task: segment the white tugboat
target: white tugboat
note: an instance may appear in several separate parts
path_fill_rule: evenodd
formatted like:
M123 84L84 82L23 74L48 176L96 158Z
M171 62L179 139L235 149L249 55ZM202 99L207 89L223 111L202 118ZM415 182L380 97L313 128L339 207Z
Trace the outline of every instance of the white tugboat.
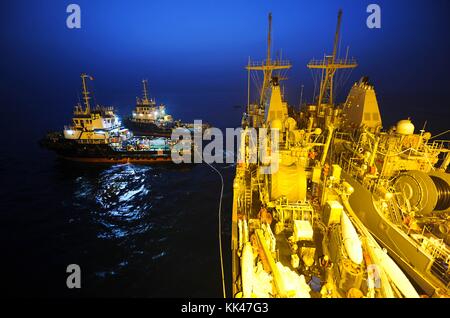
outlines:
M125 124L135 135L146 136L170 136L173 128L177 126L177 122L174 121L171 115L166 113L166 108L164 104L157 104L155 98L148 98L147 80L142 80L143 88L143 94L142 98L137 98L135 110L132 112L132 116L126 120Z

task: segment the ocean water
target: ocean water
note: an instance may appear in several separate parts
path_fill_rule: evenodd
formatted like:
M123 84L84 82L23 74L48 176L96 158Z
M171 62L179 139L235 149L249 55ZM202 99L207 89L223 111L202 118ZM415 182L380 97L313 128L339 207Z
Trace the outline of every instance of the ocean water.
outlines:
M207 165L199 164L187 168L122 164L117 165L81 164L66 161L33 143L4 154L0 160L0 170L3 186L0 195L0 220L2 288L9 296L46 297L222 297L218 235L218 208L221 185L219 176ZM215 166L221 171L225 181L222 210L222 235L227 284L231 281L230 236L233 166L224 164ZM66 285L66 267L70 264L78 264L81 269L81 289L68 289Z

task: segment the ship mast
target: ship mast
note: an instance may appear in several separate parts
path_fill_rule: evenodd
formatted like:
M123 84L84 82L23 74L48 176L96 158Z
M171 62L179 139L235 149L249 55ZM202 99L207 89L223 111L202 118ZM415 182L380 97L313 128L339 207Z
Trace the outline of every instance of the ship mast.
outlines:
M148 94L147 85L148 81L146 80L142 80L143 86L143 100L144 102L148 102Z
M342 10L339 10L333 48L333 52L331 56L326 56L321 60L312 60L306 65L310 69L322 69L322 74L325 73L321 80L320 91L317 103L319 109L324 102L328 102L328 104L333 105L333 79L335 74L338 69L351 69L357 67L357 64L355 60L348 60L347 57L344 59L337 59L337 50L339 41L341 21L342 17Z
M89 94L90 94L87 88L86 80L88 77L91 81L92 80L94 79L90 76L84 73L82 75L81 73L82 83L82 87L83 91L82 92L85 105L85 113L88 114L90 113L90 107L89 98L90 100Z
M271 43L272 37L271 39L272 23L272 15L273 14L269 13L268 18L268 26L267 49L267 53L266 60L262 62L257 62L251 63L249 59L248 65L245 67L249 71L263 71L264 77L261 92L259 104L262 105L264 104L264 98L266 94L266 89L268 88L272 74L273 70L291 69L291 64L287 61L283 61L280 59L272 61L271 58Z

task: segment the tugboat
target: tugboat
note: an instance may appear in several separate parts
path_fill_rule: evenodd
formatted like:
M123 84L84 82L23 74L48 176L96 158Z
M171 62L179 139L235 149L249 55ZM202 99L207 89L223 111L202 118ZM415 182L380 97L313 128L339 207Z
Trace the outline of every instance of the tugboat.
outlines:
M70 126L65 126L63 132L52 132L39 142L44 147L54 151L63 158L75 161L102 163L140 163L144 164L165 163L171 162L171 149L173 148L174 142L167 138L139 137L134 137L130 131L122 126L120 119L116 114L114 108L97 105L91 109L90 100L90 93L87 87L87 80L93 80L92 77L86 74L81 74L82 84L82 91L84 103L84 107L79 103L74 108L72 123Z
M264 76L257 103L247 105L247 112L243 115L239 159L233 184L232 229L232 297L344 298L420 297L408 278L389 256L383 250L372 235L355 215L347 201L355 189L341 177L341 166L330 161L329 150L333 142L333 128L322 129L314 117L307 117L306 125L301 128L302 121L294 119L288 105L283 99L280 81L291 66L288 61L272 60L270 56L271 34L271 17L269 13L269 24L267 58L263 63L248 62L247 68L249 79L251 71L262 71ZM354 61L338 61L334 54L325 65L332 65L337 68L353 67ZM341 18L340 11L336 30L335 49L337 44ZM326 115L319 121L325 123ZM273 165L278 168L268 172ZM322 64L314 62L315 67Z
M174 122L172 116L166 113L166 108L164 104L157 105L155 99L148 97L147 80L142 80L143 88L143 94L142 98L137 97L135 110L131 113L133 115L125 120L125 126L129 128L135 135L144 136L161 136L170 137L173 128L176 128L179 124L179 122Z

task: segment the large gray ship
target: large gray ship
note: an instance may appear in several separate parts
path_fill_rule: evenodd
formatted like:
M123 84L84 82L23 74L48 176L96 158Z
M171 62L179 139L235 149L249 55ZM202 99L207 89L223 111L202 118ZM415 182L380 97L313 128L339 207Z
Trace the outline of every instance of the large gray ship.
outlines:
M440 297L449 295L449 241L450 179L447 169L450 159L448 141L438 139L423 129L417 134L410 120L402 120L388 131L384 131L374 89L366 77L355 83L344 103L336 104L334 100L335 73L353 69L358 65L353 58L337 56L342 14L340 10L334 40L333 53L308 63L307 67L320 75L320 89L312 104L304 104L298 113L283 100L282 82L291 66L290 62L271 58L271 14L269 20L267 59L259 63L251 62L247 65L249 92L247 110L243 117L239 160L233 185L232 238L232 285L233 297L256 297L389 298ZM250 103L250 72L263 72L263 78L256 102ZM272 173L262 172L275 162L278 168ZM266 138L265 144L254 143L262 137ZM256 156L261 152L266 153L261 157Z

